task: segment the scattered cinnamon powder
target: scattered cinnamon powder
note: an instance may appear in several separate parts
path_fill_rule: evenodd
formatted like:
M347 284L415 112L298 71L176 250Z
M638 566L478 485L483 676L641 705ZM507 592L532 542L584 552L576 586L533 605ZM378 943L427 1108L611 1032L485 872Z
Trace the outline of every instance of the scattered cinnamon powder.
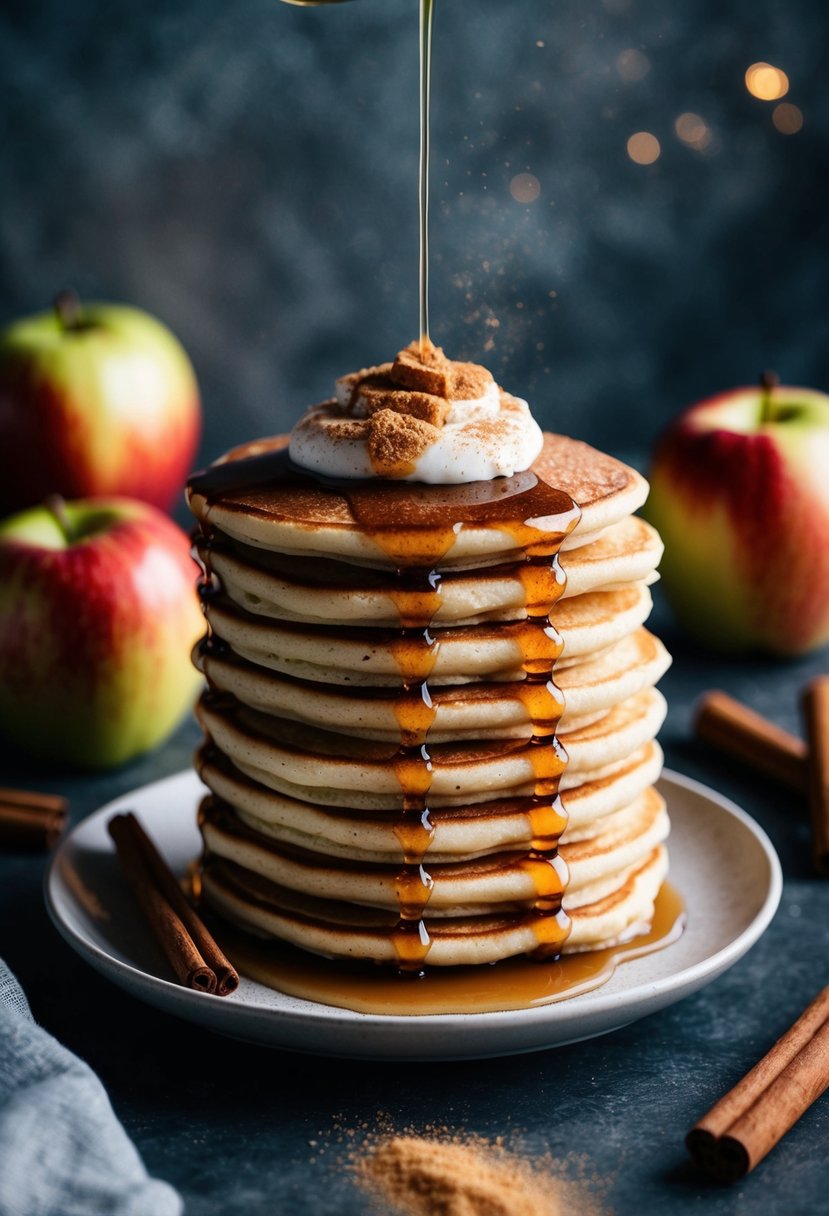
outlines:
M377 1202L393 1206L400 1216L565 1216L601 1216L594 1195L581 1183L573 1182L551 1157L533 1161L507 1148L502 1140L490 1141L476 1135L459 1136L433 1131L426 1135L389 1133L367 1143L362 1152L352 1155L351 1168L359 1185Z

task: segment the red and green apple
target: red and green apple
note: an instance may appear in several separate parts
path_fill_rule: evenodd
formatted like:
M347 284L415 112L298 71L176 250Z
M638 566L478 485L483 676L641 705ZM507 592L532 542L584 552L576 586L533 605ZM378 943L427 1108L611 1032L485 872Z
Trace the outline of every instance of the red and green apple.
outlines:
M682 624L708 646L724 651L758 649L782 655L806 653L829 641L829 396L812 389L770 385L733 389L691 407L674 420L657 444L650 472L651 490L645 514L661 534L666 547L661 572L665 592Z
M133 499L115 498L64 502L58 499L0 522L0 730L27 751L48 759L93 768L116 766L156 746L170 734L193 702L200 680L190 663L191 648L205 629L194 582L196 572L185 533L159 510Z
M198 388L191 363L179 342L163 324L139 309L113 304L81 304L69 292L57 299L55 310L17 321L0 333L0 515L37 504L52 492L70 498L117 494L138 498L166 510L180 493L193 459L200 432L201 412Z

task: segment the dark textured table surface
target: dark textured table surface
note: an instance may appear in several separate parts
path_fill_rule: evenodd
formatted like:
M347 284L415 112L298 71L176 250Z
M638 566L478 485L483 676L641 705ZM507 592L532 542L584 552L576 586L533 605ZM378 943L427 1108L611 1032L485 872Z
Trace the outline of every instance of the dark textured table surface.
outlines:
M151 1171L175 1184L185 1196L187 1216L327 1213L350 1216L366 1211L366 1200L348 1178L338 1129L372 1126L383 1111L396 1128L434 1124L506 1138L522 1152L563 1158L587 1153L587 1174L607 1181L605 1202L616 1212L808 1214L824 1211L829 1175L825 1154L829 1105L814 1106L757 1171L732 1190L702 1183L687 1164L682 1138L695 1119L757 1060L826 981L829 961L829 884L810 874L807 814L798 800L706 752L690 740L693 701L706 687L723 687L790 729L798 729L798 690L807 677L825 668L826 654L795 662L712 660L678 636L660 608L655 622L676 657L663 684L671 709L662 737L669 765L713 786L746 808L767 830L781 857L785 879L783 901L770 929L745 958L717 981L673 1007L603 1038L527 1056L454 1064L388 1065L294 1056L221 1038L157 1012L120 992L75 957L46 918L41 891L44 860L4 855L0 861L0 944L31 998L36 1018L95 1067ZM5 755L2 781L62 790L72 798L72 818L77 821L114 796L187 766L197 732L187 724L163 750L112 775L89 777L50 774Z

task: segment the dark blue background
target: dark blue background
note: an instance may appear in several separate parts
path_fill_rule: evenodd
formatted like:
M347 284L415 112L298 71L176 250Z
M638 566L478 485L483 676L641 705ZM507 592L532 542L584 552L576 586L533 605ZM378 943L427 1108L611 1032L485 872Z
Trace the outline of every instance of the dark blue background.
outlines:
M826 288L826 156L829 97L820 63L829 30L829 8L814 0L437 0L434 76L433 335L454 355L486 360L506 387L528 396L542 421L618 452L646 449L667 417L692 400L775 367L788 381L828 388ZM0 233L0 314L6 318L45 306L59 286L72 282L84 295L136 302L168 322L186 343L204 386L207 418L204 458L252 434L283 429L343 371L388 357L417 333L417 1L374 0L301 11L274 0L76 0L6 0L0 22L0 78L5 98ZM798 135L783 136L772 126L772 106L748 95L743 72L756 59L785 68L805 122ZM685 110L699 113L713 130L708 151L696 151L676 138L674 120ZM663 154L652 167L634 165L625 151L628 136L644 128L659 137ZM620 78L617 56L632 47L646 54L651 70L637 83ZM512 201L508 182L520 171L537 176L542 192L531 205Z

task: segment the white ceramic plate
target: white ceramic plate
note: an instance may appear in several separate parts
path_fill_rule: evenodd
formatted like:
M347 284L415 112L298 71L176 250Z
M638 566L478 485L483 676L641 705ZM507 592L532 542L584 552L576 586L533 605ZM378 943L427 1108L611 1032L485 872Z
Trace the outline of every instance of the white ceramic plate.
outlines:
M46 901L52 919L68 943L97 970L137 997L161 1009L233 1037L283 1049L333 1056L407 1060L464 1059L523 1053L569 1043L609 1032L677 1001L717 978L747 952L765 930L778 906L782 888L780 865L767 836L745 812L707 787L666 770L660 784L671 814L671 879L685 899L689 924L680 939L668 948L620 965L611 979L599 989L554 1004L517 1011L407 1017L362 1014L286 996L245 978L234 995L225 999L182 988L168 978L171 973L124 888L106 823L114 811L132 809L138 814L175 871L183 872L200 847L194 812L203 790L196 776L188 771L134 791L87 817L60 845L46 877Z

